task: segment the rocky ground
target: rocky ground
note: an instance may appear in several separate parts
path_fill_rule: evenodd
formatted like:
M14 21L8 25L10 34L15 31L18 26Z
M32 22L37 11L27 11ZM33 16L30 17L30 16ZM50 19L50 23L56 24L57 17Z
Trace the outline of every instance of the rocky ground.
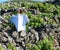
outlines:
M37 41L44 39L46 37L50 36L54 36L54 47L57 48L55 47L60 47L60 19L59 17L54 17L53 19L58 23L59 23L57 26L51 25L43 25L39 28L34 29L30 28L29 27L29 32L25 33L23 30L22 32L19 36L19 33L18 32L11 30L13 29L9 26L8 26L4 29L3 30L3 25L5 25L5 22L1 20L0 23L0 44L4 49L5 50L9 50L8 46L10 43L14 44L12 45L18 49L16 50L27 50L26 43L29 43L27 42L32 43L37 43Z
M36 31L34 29L30 29L29 33L22 32L20 36L20 38L17 32L16 31L12 31L10 27L9 26L4 30L3 31L1 27L2 27L0 24L0 45L2 45L2 46L5 50L9 50L10 49L7 49L7 45L8 47L9 43L13 43L13 47L14 45L17 49L18 50L25 50L26 48L25 44L29 42L31 43L35 43L40 40L43 39L48 36L54 36L55 39L54 44L55 47L59 47L60 45L60 25L57 27L49 25L44 25L41 27ZM22 35L25 34L25 36Z
M27 43L30 43L30 44L36 44L38 41L43 40L46 37L54 36L54 47L55 49L54 50L56 50L56 48L60 48L60 17L59 16L55 16L56 15L56 13L58 14L60 14L58 11L58 10L56 10L57 12L55 13L55 11L52 12L53 14L55 14L52 18L49 19L50 16L49 15L47 16L44 15L44 17L42 17L44 19L44 22L47 22L42 25L38 28L33 29L31 27L29 27L29 32L24 32L23 30L20 34L18 32L16 32L16 30L15 30L16 29L11 27L9 24L6 23L6 22L9 22L7 20L4 19L4 20L2 20L0 19L0 48L1 50L16 50L17 47L17 50L28 50L26 45ZM43 11L45 7L43 6L44 7L41 11L41 13L39 9L35 10L35 9L28 9L27 11L30 12L31 11L32 15L34 16L35 15L41 14L42 12L45 12ZM4 12L1 14L4 16L6 15L8 17L9 15L12 15L10 14L11 12L8 11L6 10L7 12L9 12L9 13L3 15ZM58 0L59 1L53 4L59 4L60 3L59 0ZM48 4L47 4L47 8L48 8ZM58 6L56 9L59 8ZM7 6L9 8L9 5ZM49 23L49 24L46 24L46 23ZM7 18L9 20L9 18ZM3 49L1 49L3 47ZM16 6L14 5L16 7ZM50 22L52 22L50 23ZM59 2L59 3L58 2ZM42 4L43 5L43 4ZM4 6L3 6L4 7ZM53 8L53 7L52 7ZM49 9L48 10L49 10ZM53 10L53 9L52 10ZM50 12L50 11L49 12ZM48 13L48 12L47 12ZM58 12L58 13L57 13ZM50 13L49 13L50 14ZM48 17L49 16L49 17ZM55 23L54 22L55 22ZM53 23L54 23L54 24ZM35 26L35 25L34 25Z

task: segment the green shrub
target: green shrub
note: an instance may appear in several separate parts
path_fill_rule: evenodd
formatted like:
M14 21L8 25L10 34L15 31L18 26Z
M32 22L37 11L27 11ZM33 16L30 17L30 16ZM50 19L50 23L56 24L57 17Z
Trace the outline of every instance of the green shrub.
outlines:
M29 44L26 46L30 49L28 50L54 50L53 41L53 37L49 38L51 39L45 38L45 39L40 41L36 44Z
M0 50L4 50L4 49L0 44Z
M17 50L16 46L15 48L14 45L11 43L9 43L8 47L7 45L8 49L14 50Z
M35 44L31 46L30 50L40 50L37 45L36 46Z

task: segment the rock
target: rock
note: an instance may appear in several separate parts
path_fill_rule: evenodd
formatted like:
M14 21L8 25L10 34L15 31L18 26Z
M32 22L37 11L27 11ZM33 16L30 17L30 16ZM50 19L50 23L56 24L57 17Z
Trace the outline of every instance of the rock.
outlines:
M12 34L12 36L14 39L18 39L19 36L17 32L15 30Z
M16 47L17 49L18 50L24 50L21 46L20 47Z
M59 44L60 47L60 42L58 42Z
M8 42L8 39L6 37L2 37L2 42Z
M20 34L20 36L24 37L25 35L26 37L26 32L24 31L23 30Z
M58 27L58 31L60 32L60 27Z
M7 39L9 37L8 33L3 31L2 36L6 37Z
M36 43L35 36L34 38L34 34L32 34L29 38L30 43Z
M60 17L58 17L59 22L60 24Z
M10 26L7 26L5 30L8 34L9 33L10 36L12 32L12 31Z
M0 20L0 24L2 24L1 18Z
M16 43L14 39L13 38L12 42L15 47L16 45Z
M54 19L54 21L58 23L59 23L58 17L56 16L52 18Z
M30 39L31 35L30 31L24 38L25 38L25 42L28 43Z
M25 40L24 39L24 38L19 38L15 40L17 42L15 43L19 43Z
M22 46L25 47L25 43L26 42L22 41Z
M2 25L1 24L3 23L0 23L0 32L2 32Z
M0 38L2 38L2 32L0 32Z
M55 47L59 46L58 42L55 38L54 40L54 45Z
M20 37L19 39L16 39L15 41L16 43L20 43L21 41Z
M10 26L7 26L5 30L7 31L7 30L11 29Z
M36 43L39 39L38 32L37 32L33 29L31 29L30 32L35 35L34 36L33 39L35 37L34 41L35 39L36 41Z
M2 32L1 26L0 28L0 32Z
M0 38L0 42L3 43L7 43L8 41L9 40L5 37L1 37L3 38Z
M60 31L57 29L58 28L54 29L55 33L58 33Z
M10 43L2 43L7 47L9 44Z
M47 37L48 36L47 33L46 34L43 30L40 34L40 38L43 39Z
M54 30L50 28L49 27L49 31L46 32L48 36L54 36L55 34Z
M6 50L7 49L5 45L4 47L3 44L0 44L0 48L1 46L2 50Z
M59 32L56 37L57 37L58 42L60 42L60 32Z
M45 19L43 20L48 21L48 18L46 17L43 18Z
M13 41L13 37L12 39L9 35L8 40L11 44Z
M36 11L36 14L40 14L40 12L38 8Z
M8 50L6 46L4 45L1 46L5 49L3 50Z

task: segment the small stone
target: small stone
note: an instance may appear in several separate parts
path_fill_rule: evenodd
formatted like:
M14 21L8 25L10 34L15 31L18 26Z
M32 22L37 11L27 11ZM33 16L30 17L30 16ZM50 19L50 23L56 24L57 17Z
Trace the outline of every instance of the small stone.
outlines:
M2 36L6 37L7 39L9 37L8 33L3 31Z
M16 39L20 36L18 34L15 30L12 35L13 38Z
M58 42L55 38L54 40L54 45L55 47L59 46Z
M25 42L22 41L22 46L25 46Z
M26 31L22 31L20 34L20 36L24 37L25 35L26 37Z
M6 50L8 50L6 46L4 45L1 46Z
M9 43L12 43L13 42L13 38L9 36L8 39Z
M45 21L48 21L48 18L46 17L44 17Z
M21 41L21 39L16 39L15 41L16 43L20 43Z
M2 37L0 40L1 42L6 43L8 42L8 39L6 37Z
M17 50L22 50L24 49L20 46L15 48L17 48Z
M38 32L37 32L33 29L32 28L30 32L34 34L34 35L33 39L35 36L36 43L39 39Z

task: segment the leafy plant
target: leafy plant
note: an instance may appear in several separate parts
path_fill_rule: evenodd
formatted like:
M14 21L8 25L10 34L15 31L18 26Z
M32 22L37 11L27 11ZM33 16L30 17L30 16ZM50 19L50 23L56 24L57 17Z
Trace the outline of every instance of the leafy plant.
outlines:
M29 50L54 50L54 46L53 46L53 40L51 39L52 37L49 39L48 38L45 38L45 39L38 42L37 44L32 44L31 45L30 44L27 47L29 47ZM29 46L30 46L30 47Z
M0 44L0 50L4 50L4 49Z
M16 50L18 49L15 47L14 46L11 42L7 47L9 48L7 49Z

